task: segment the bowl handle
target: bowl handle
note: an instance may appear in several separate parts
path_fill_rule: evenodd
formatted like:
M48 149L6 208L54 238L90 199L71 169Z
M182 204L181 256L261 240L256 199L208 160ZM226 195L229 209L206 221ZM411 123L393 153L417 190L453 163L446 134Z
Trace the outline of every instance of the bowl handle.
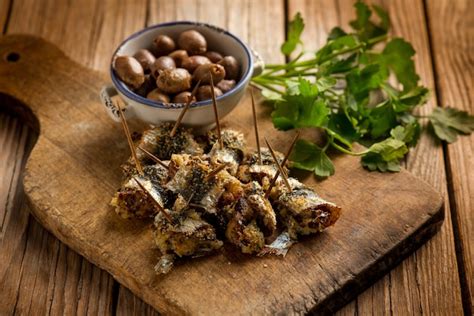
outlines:
M251 50L253 62L254 66L252 76L253 77L260 75L263 71L265 67L265 65L264 61L260 55L259 53L252 49L249 50Z
M117 108L112 98L115 97L120 97L116 89L113 85L109 84L103 86L100 91L100 97L101 101L105 108L109 116L116 122L120 122L120 116ZM129 105L125 102L122 103L126 105L122 110L126 119L132 118L134 115L132 106Z

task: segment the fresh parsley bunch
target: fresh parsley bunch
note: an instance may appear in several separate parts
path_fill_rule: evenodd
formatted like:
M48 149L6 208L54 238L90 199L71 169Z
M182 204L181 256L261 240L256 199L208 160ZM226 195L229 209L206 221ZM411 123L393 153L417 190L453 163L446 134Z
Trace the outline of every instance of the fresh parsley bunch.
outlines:
M275 106L272 117L275 128L282 130L301 128L319 128L325 135L325 145L318 145L309 140L298 140L292 155L293 167L313 171L318 177L326 177L335 173L334 165L326 153L330 148L355 156L361 156L362 165L370 170L389 171L399 171L401 161L407 153L409 148L416 145L421 133L420 116L413 114L415 108L426 103L429 93L427 88L418 84L419 79L413 60L415 52L411 44L402 38L389 38L388 33L390 23L389 14L376 4L372 8L380 22L373 22L371 8L362 2L355 2L356 19L350 22L352 32L348 33L338 27L333 28L328 37L326 44L315 53L314 58L302 61L303 51L288 63L267 65L266 69L260 76L253 78L253 83L262 88L262 95ZM443 141L454 142L459 134L470 134L474 129L474 117L465 112L448 108L436 108L428 117L433 136ZM289 57L301 43L300 37L305 25L299 12L289 24L287 40L281 47L282 53ZM366 150L354 151L352 145L355 141L368 146Z

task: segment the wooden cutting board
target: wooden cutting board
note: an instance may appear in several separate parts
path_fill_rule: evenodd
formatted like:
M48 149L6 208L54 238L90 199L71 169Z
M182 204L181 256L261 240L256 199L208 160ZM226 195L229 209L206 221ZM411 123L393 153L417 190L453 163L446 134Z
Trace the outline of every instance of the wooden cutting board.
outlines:
M119 166L129 155L127 144L120 125L111 121L100 104L98 93L101 86L109 81L106 75L87 69L70 60L52 44L31 36L13 35L0 38L0 106L15 112L40 133L26 167L23 184L34 216L59 239L100 267L108 271L120 282L161 312L175 314L257 314L323 312L338 309L392 268L440 229L444 216L442 197L427 184L405 171L389 174L364 171L356 157L335 156L336 174L327 180L318 183L311 175L299 174L300 179L312 186L325 198L343 207L342 216L335 226L316 236L309 237L292 247L285 258L274 257L258 258L241 254L231 248L209 257L182 261L167 275L156 276L152 268L158 260L158 251L154 248L148 222L120 219L108 206L111 197L119 186L121 175ZM285 151L293 134L275 131L268 117L270 109L260 104L258 109L260 120L260 134L270 139L276 148ZM227 126L243 131L252 147L253 138L248 95L224 122ZM140 127L135 121L131 129Z

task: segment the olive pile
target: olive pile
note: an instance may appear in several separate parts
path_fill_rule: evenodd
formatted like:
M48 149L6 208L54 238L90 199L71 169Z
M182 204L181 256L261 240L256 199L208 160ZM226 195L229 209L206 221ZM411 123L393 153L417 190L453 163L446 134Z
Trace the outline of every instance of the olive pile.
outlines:
M177 43L170 37L166 35L159 35L153 40L153 50L140 49L132 56L117 56L114 60L113 67L118 77L131 89L138 94L149 99L162 103L186 103L191 96L191 91L194 85L200 81L200 85L193 101L200 101L210 99L212 88L210 84L211 76L215 85L214 90L216 97L230 90L235 86L240 74L240 67L235 57L231 56L224 56L220 53L215 51L208 51L206 38L200 33L195 30L187 30L180 34Z

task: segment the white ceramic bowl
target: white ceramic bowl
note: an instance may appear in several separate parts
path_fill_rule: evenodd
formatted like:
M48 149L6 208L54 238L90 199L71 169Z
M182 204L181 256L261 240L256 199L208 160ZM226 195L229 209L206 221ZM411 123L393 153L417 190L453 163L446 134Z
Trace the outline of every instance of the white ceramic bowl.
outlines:
M236 36L218 27L203 23L184 21L178 21L150 26L132 35L122 42L112 56L112 62L115 56L126 55L132 55L140 49L145 48L150 49L154 38L161 34L167 35L177 41L178 35L185 30L194 29L203 34L207 41L209 50L217 51L225 55L231 55L235 57L241 66L241 76L235 87L221 96L217 97L217 101L219 117L223 118L239 103L252 76L259 74L263 68L263 63L259 56L253 51ZM100 93L101 100L110 116L116 121L120 120L117 110L111 98L118 94L124 101L126 105L124 112L126 118L136 117L143 121L154 124L167 121L176 121L184 104L164 104L147 99L135 93L116 77L111 61L110 74L113 85L104 86ZM214 113L211 99L197 102L192 104L183 119L182 124L187 126L202 127L214 125Z

